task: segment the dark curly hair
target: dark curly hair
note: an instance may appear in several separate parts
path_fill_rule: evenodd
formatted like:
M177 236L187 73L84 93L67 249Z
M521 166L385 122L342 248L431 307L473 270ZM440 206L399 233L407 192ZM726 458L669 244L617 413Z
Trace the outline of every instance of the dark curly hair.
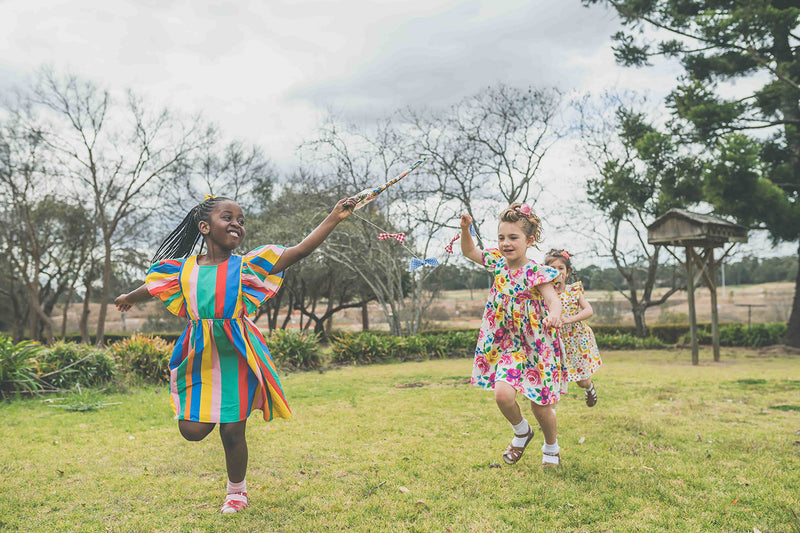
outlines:
M198 222L203 221L209 222L211 213L217 204L224 201L234 201L226 197L209 196L190 210L181 222L163 241L151 259L151 263L155 263L165 259L185 258L190 256L196 245L201 239L202 235L199 230ZM200 249L202 252L202 243Z
M563 261L567 269L567 275L565 281L566 284L568 281L576 278L574 269L572 265L571 255L566 250L554 248L547 252L544 263L549 266L557 259Z

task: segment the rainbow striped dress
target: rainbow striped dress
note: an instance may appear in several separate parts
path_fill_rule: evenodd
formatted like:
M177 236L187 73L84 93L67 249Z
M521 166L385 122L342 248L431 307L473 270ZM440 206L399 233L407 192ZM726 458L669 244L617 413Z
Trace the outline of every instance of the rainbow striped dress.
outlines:
M151 266L145 279L146 286L151 295L160 299L171 313L189 319L187 327L177 341L169 364L171 397L176 419L215 423L225 423L245 420L253 408L262 410L264 419L287 418L291 416L276 370L263 336L249 316L267 299L275 295L283 282L283 272L271 275L270 271L284 250L281 246L265 245L242 256L234 255L219 265L198 265L196 257L163 260Z

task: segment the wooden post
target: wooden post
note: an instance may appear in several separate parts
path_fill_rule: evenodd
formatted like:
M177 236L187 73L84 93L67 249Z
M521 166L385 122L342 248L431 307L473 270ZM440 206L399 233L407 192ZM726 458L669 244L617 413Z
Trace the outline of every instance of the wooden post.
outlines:
M696 315L694 295L694 276L692 270L693 256L693 250L691 246L687 246L686 251L687 292L687 297L689 308L690 332L692 348L692 365L699 365L699 355L697 335Z
M720 346L717 297L715 273L715 264L714 260L713 247L708 249L708 275L706 280L709 286L711 301L712 333L713 357L715 362L720 362Z

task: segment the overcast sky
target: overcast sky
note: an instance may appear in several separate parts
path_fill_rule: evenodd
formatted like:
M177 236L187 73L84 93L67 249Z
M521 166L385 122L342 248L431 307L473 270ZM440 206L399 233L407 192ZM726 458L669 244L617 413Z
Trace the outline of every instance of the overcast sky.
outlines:
M597 93L605 89L645 90L657 101L674 86L680 66L671 64L640 70L616 66L610 48L610 35L620 28L615 14L601 7L583 8L579 0L496 0L476 1L430 0L380 1L238 1L74 0L64 1L0 0L0 90L22 82L44 64L75 73L113 90L129 88L159 102L192 113L199 111L220 125L227 136L260 144L277 164L287 168L296 162L295 147L311 135L329 110L356 120L376 119L404 106L445 106L498 81L515 86L554 86L566 91ZM586 170L570 158L571 149L554 150L542 179L549 182L565 179L572 183L585 179Z

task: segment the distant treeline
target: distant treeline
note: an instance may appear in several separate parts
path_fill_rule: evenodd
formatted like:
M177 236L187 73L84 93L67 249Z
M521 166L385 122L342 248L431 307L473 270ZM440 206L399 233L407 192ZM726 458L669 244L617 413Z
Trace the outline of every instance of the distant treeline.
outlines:
M748 256L736 262L724 263L725 285L742 285L784 281L795 281L797 277L798 262L795 256L763 258ZM437 274L442 277L443 290L486 289L491 285L491 276L471 267L444 265L437 269ZM594 265L590 265L577 271L577 276L583 283L586 290L604 290L618 288L628 288L618 270L614 267L604 268ZM671 265L659 266L656 287L672 287L673 283L680 284L685 276L683 265ZM722 284L722 269L717 272L717 283Z

